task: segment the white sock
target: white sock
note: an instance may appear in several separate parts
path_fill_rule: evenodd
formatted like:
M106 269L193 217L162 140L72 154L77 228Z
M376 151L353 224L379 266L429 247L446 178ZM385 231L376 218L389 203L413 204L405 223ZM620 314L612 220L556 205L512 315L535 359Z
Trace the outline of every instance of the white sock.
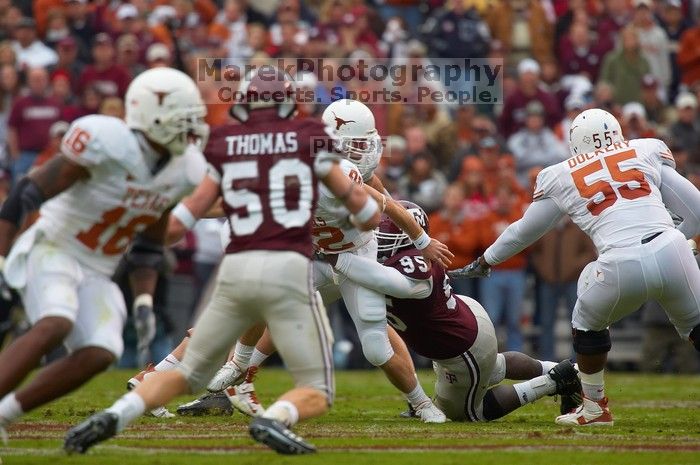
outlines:
M13 391L4 397L0 402L0 424L7 425L9 424L21 416L24 412L21 406L17 400Z
M579 373L582 385L584 396L589 399L597 401L601 400L605 397L604 390L604 370L591 374L580 372Z
M554 394L556 391L556 382L547 375L543 375L524 382L513 385L520 400L521 406L535 401L547 395Z
M118 400L109 408L106 411L114 413L118 416L117 432L120 432L133 421L145 413L145 404L143 399L139 395L134 392L129 392L123 396Z
M419 382L416 386L411 392L404 394L407 400L411 405L414 409L425 402L431 400L425 393Z
M168 371L172 370L176 368L180 365L180 361L173 354L169 354L154 367L155 371Z
M546 375L549 371L551 369L558 364L556 362L548 361L540 361L540 362L542 366L542 375Z
M249 366L252 355L255 349L255 346L250 346L237 342L234 351L233 360L238 366L241 370L245 370Z
M257 367L261 365L269 356L268 354L265 354L256 349L254 349L249 362L249 367Z
M268 407L263 415L263 417L277 420L289 428L293 426L299 421L299 412L295 405L288 401L284 400L278 400L269 407Z

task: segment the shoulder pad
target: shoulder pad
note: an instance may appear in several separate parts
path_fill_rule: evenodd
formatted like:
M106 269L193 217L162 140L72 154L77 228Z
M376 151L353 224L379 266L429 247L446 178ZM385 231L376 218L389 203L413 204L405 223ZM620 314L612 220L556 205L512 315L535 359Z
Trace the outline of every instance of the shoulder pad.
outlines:
M630 145L638 150L638 156L650 159L663 165L667 165L675 169L676 165L675 160L671 151L666 144L666 143L659 139L651 138L646 138L644 139L638 139L630 141Z
M533 194L533 202L550 197L554 197L555 190L558 185L558 177L559 165L553 165L542 170L537 177Z
M109 159L113 159L117 161L122 162L140 150L133 134L124 122L117 118L100 115L90 115L78 119L73 122L63 139L61 145L61 152L73 161L85 167L95 166Z

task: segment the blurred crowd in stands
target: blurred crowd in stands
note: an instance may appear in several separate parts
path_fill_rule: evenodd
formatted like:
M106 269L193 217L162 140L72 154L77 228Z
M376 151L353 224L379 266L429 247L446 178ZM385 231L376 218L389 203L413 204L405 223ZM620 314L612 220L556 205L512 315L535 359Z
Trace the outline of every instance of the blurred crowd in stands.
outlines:
M55 155L71 120L95 112L123 118L125 90L135 75L152 66L175 66L195 76L198 57L225 57L231 63L300 57L412 59L416 60L476 58L503 64L503 103L473 105L368 103L376 116L378 132L385 138L385 154L379 173L391 194L420 203L431 216L431 235L446 243L456 256L453 266L460 268L478 256L508 224L518 219L530 200L532 185L539 170L569 157L567 139L570 122L582 110L593 107L605 108L620 118L626 138L659 137L673 150L678 170L700 186L700 1L696 0L157 0L21 0L0 2L0 200L12 183L37 164ZM490 280L454 282L456 290L479 298L497 325L503 326L502 345L509 350L531 349L547 360L569 355L556 349L555 322L567 319L575 301L577 274L596 256L593 244L567 219L533 247L496 268ZM175 248L173 266L169 273L171 300L184 313L161 330L177 339L191 319L202 289L219 259L218 222L204 223ZM330 83L308 73L297 84L322 97L299 108L306 115L319 115L331 98ZM209 108L208 122L215 126L227 121L229 105L217 102L217 82L200 80L201 89ZM645 309L644 324L653 329L669 328L658 308ZM649 368L688 367L667 357ZM362 81L342 83L348 90L361 89ZM670 349L656 347L649 353L662 354ZM338 330L350 339L352 330Z

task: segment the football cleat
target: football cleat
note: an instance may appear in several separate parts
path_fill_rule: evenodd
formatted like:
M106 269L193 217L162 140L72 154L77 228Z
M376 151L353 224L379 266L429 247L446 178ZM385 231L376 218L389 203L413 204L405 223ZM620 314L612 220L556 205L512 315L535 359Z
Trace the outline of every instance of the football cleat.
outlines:
M188 403L179 406L176 411L179 415L188 416L221 416L232 415L234 411L233 406L224 392L218 393L208 393Z
M151 410L148 415L158 418L174 418L176 415L169 411L166 407L162 406Z
M413 418L417 417L416 411L411 404L407 402L407 410L403 411L398 415L402 418Z
M142 383L146 376L151 373L155 372L155 368L153 364L149 363L143 370L128 380L126 387L128 392L132 390Z
M570 360L564 360L549 370L548 375L556 384L556 391L554 395L561 395L560 414L563 415L571 412L578 408L583 403L583 397L580 379L578 376L578 371Z
M220 392L230 386L235 386L244 381L246 372L239 367L232 359L223 365L217 372L211 380L206 389L211 392Z
M598 401L591 400L584 397L582 405L573 412L558 416L555 420L555 424L569 426L613 426L614 423L612 415L608 408L608 399L604 398Z
M245 381L237 386L230 386L224 391L232 405L243 414L253 417L262 416L266 412L264 408L257 398L253 382L257 371L257 367L250 367L246 372Z
M425 423L445 423L447 420L445 415L432 401L428 400L416 407L415 411L417 416Z
M261 417L256 417L251 422L249 426L249 432L252 438L256 441L266 445L280 454L290 455L316 453L316 448L294 433L288 428L281 423L272 419Z
M69 430L65 436L64 445L64 450L70 454L77 453L83 454L91 447L116 435L116 431L118 420L117 414L105 411L93 415L83 422Z

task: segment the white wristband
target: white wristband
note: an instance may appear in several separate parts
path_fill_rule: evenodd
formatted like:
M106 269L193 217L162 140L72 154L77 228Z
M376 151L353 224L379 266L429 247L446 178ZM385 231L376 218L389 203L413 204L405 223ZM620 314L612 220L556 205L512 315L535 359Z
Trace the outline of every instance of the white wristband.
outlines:
M361 224L367 223L374 215L378 211L379 207L376 201L372 198L368 197L366 202L359 212L355 214L351 215L352 220L354 223Z
M151 308L153 307L153 299L151 295L149 294L141 294L135 298L133 304L133 308L137 308L140 306L147 306Z
M417 249L422 250L428 247L431 242L431 239L429 235L424 231L423 230L421 234L419 237L412 241L414 245Z
M181 202L175 206L171 212L171 215L178 219L185 227L186 229L191 230L194 226L197 220L186 205Z

